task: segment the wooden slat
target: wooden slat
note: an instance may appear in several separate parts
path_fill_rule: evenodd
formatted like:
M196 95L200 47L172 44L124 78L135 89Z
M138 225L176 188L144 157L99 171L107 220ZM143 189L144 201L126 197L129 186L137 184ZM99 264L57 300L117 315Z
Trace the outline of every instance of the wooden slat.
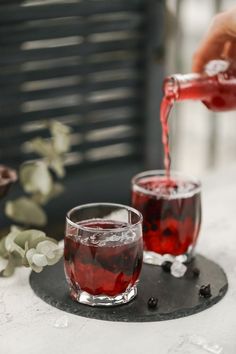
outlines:
M72 18L69 22L61 21L58 23L52 24L48 24L48 22L32 23L14 26L0 26L0 45L6 45L19 44L23 42L51 39L63 38L75 36L88 36L92 34L102 33L131 30L139 30L143 29L145 24L142 17L137 17L131 15L129 18L117 21L99 22L77 19Z
M17 5L22 4L22 0L11 0L11 5L15 5L13 4ZM1 0L1 5L0 6L5 5L9 5L9 0Z
M87 82L64 87L53 88L26 92L22 92L10 90L5 90L1 93L0 98L0 105L13 104L21 104L27 101L42 100L46 100L54 98L60 98L62 99L67 96L75 94L83 96L86 94L97 92L104 90L112 90L118 88L124 88L133 89L139 86L143 83L143 79L138 77L133 79L126 79L114 80L106 82Z
M15 86L31 81L35 81L49 79L59 78L64 78L68 76L73 76L84 75L101 72L104 72L118 69L127 70L135 69L139 72L144 66L143 52L139 52L141 53L136 53L136 57L132 58L127 57L122 61L119 59L114 58L114 60L103 62L94 63L88 61L92 60L88 56L86 64L81 65L78 58L77 64L71 65L64 65L56 67L50 67L46 69L42 69L22 71L18 68L18 70L13 70L5 73L4 71L0 72L0 87L5 88L9 86ZM125 58L125 52L124 55Z
M51 59L58 58L63 58L75 56L81 56L101 53L106 52L110 52L120 50L135 50L139 49L144 48L144 44L142 35L140 33L131 38L120 40L116 40L105 42L84 42L80 44L57 47L36 49L26 50L20 50L14 47L3 47L1 50L0 61L0 65L18 64L27 62L28 61L35 61Z
M120 117L113 119L112 117L103 121L94 122L87 120L82 120L78 121L76 125L70 125L73 130L73 134L80 134L83 130L83 133L87 132L91 132L99 130L106 128L111 128L118 127L124 125L128 127L134 127L139 126L138 127L142 126L142 121L143 123L142 117L136 114L129 117ZM5 146L9 145L9 139L15 142L13 143L16 145L32 139L36 137L41 136L45 138L50 136L48 130L42 129L34 131L24 132L23 133L22 128L19 121L18 125L11 126L7 128L8 127L3 127L0 132L0 149Z
M80 144L76 145L72 147L72 152L75 151L81 152L83 153L91 149L99 148L123 143L127 143L130 145L136 144L139 140L140 143L140 139L141 137L140 132L134 132L133 136L121 137L123 136L109 139L110 138L99 141L84 142Z
M76 114L83 116L97 111L109 109L115 109L121 107L129 107L127 108L137 107L139 110L142 103L143 95L140 93L139 95L131 97L124 98L120 98L115 100L104 101L102 102L92 103L86 106L77 104L72 105L68 105L64 107L56 107L49 109L43 109L34 111L26 112L19 112L19 108L7 105L4 111L4 105L2 105L1 110L1 123L7 126L19 121L21 118L22 122L29 121L35 121L41 119L45 119L56 118L67 115Z
M84 142L82 143L72 147L72 152L74 151L78 152L82 154L90 149L101 148L101 147L110 146L123 143L127 143L130 145L134 145L139 142L140 144L140 137L141 139L140 133L134 134L136 135L125 137L119 137L111 139L105 139L101 141L97 142L98 141L90 142ZM30 153L26 153L22 153L23 144L22 147L13 145L11 146L1 148L0 153L0 159L3 164L6 161L14 161L18 163L25 160L32 159L38 157L34 154Z
M124 0L102 1L93 1L87 0L85 1L75 2L63 4L50 4L30 6L23 6L13 5L1 6L0 13L0 23L5 24L15 23L25 21L29 21L46 19L55 18L63 18L77 16L88 16L92 14L103 14L119 12L130 11L135 11L140 10L144 7L144 2L140 0Z

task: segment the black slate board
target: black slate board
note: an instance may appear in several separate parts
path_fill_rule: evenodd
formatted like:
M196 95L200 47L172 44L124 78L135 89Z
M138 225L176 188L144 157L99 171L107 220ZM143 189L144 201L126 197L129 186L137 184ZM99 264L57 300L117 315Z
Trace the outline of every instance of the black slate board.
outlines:
M163 271L161 267L144 264L138 288L138 294L136 298L128 304L112 307L92 307L75 302L71 300L68 294L68 287L65 279L62 260L54 266L45 268L41 274L31 273L30 280L31 287L39 297L49 304L64 311L85 317L110 321L135 322L143 322L168 320L188 316L202 311L210 307L221 300L225 294L228 288L228 284L226 276L222 269L215 263L198 254L188 267L188 271L183 278L175 278L170 274ZM206 299L199 296L199 289L201 285L211 284L212 296L213 297ZM152 310L147 308L147 302L150 296L158 297L159 301L159 305L158 309ZM193 278L189 270L194 267L200 268L200 276L197 278Z

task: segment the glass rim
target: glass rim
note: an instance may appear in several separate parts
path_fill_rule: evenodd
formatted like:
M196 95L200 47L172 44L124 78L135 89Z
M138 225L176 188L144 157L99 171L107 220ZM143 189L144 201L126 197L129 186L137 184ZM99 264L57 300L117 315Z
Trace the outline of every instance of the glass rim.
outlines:
M201 189L202 185L200 180L196 177L192 175L186 174L183 172L178 171L174 170L170 170L170 177L181 177L185 180L190 181L196 184L196 186L189 191L180 192L175 195L166 196L164 195L159 197L163 198L168 199L173 199L186 198L201 192ZM136 189L140 192L147 195L151 195L157 197L158 197L158 194L143 187L138 184L138 180L149 176L156 176L161 177L166 175L166 171L162 169L158 169L154 170L149 170L143 171L135 175L131 180L132 189L135 186Z
M141 213L136 209L127 205L120 204L116 203L102 202L98 202L96 203L87 203L76 206L68 211L66 215L66 222L68 223L75 228L83 230L83 231L94 232L94 228L81 225L78 224L74 222L70 219L71 214L75 211L86 208L94 207L99 206L104 206L119 207L131 212L135 213L139 218L139 219L136 223L120 228L112 229L106 228L108 229L101 230L101 232L112 232L110 231L120 232L134 228L140 224L142 225L143 217ZM92 218L91 218L87 220L92 220Z

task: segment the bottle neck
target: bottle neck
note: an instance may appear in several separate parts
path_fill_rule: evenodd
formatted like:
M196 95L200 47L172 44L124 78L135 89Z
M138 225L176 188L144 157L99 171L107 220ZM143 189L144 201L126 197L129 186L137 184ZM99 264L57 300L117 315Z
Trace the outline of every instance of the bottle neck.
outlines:
M167 99L177 100L184 100L188 99L199 100L203 100L208 97L213 87L218 84L217 77L215 76L208 76L205 74L197 74L193 73L191 74L186 74L184 75L178 74L167 77L164 81L163 90L164 90L164 94Z

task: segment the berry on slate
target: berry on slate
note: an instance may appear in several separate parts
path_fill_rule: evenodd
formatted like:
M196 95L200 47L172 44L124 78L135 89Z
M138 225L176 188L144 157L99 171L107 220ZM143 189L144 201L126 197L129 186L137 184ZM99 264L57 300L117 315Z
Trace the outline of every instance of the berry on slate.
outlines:
M199 278L200 272L199 268L196 268L196 267L192 269L192 273L193 277L197 278L198 276Z
M163 262L161 266L164 271L170 273L171 269L172 262L168 261L164 261L166 262Z
M148 307L152 309L158 308L157 307L158 303L158 299L153 297L150 297L148 301Z
M211 287L209 283L208 285L204 286L206 285L201 286L201 288L199 290L199 295L205 298L210 298L212 295L211 291Z

